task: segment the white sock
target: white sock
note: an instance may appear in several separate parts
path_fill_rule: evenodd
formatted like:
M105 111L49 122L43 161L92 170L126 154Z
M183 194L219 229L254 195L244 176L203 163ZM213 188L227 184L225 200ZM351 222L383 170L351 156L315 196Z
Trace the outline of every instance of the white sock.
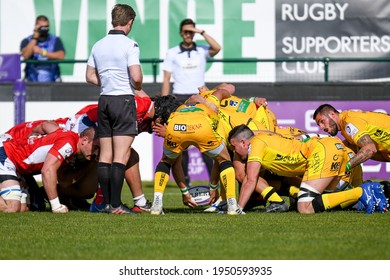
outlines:
M134 197L133 201L134 199L134 204L138 206L143 206L145 205L147 201L143 193L142 195L135 197Z
M155 192L154 195L154 202L156 201L160 201L161 205L162 203L163 193L159 192Z

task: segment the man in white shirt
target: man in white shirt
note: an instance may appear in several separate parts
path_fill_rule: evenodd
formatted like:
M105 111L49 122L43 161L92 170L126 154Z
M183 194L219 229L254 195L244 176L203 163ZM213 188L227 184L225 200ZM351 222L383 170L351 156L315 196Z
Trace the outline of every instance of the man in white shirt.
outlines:
M204 30L196 28L195 22L191 19L184 19L180 25L180 35L184 40L178 45L168 50L162 66L163 71L162 96L170 94L170 81L172 76L174 80L172 94L176 96L179 102L183 103L192 95L198 93L198 88L205 85L205 76L207 59L218 54L222 47ZM188 167L188 150L182 153L183 161L182 160L184 174L186 178L187 184L189 184ZM209 45L197 45L193 40L196 32L202 35ZM211 174L212 160L204 154L203 159L207 166L209 174Z
M98 179L106 205L105 212L116 214L129 214L136 213L121 203L121 193L126 165L130 156L131 144L138 133L136 119L136 108L134 98L134 90L140 90L142 86L143 75L139 59L139 48L136 42L127 37L132 28L136 14L132 7L125 4L116 4L111 12L113 29L109 31L108 35L97 42L93 47L87 64L86 77L87 82L102 87L98 104L98 124L97 133L100 145L100 152L98 168Z

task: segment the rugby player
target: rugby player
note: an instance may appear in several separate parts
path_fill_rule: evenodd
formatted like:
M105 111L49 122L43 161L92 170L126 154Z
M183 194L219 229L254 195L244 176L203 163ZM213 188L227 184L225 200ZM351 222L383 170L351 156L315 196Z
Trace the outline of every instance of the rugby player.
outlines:
M331 209L343 203L361 201L366 208L366 213L371 214L375 209L375 201L371 184L363 184L359 187L344 191L326 194L321 194L328 188L333 189L345 173L346 165L350 159L348 153L340 139L333 137L314 139L304 142L291 138L284 137L270 132L263 132L255 135L246 125L241 125L234 128L229 134L228 140L234 148L235 154L234 160L242 163L241 168L246 175L240 192L239 201L240 207L244 207L256 187L268 187L268 183L258 175L261 167L281 176L302 176L297 206L298 212L306 214L316 213Z

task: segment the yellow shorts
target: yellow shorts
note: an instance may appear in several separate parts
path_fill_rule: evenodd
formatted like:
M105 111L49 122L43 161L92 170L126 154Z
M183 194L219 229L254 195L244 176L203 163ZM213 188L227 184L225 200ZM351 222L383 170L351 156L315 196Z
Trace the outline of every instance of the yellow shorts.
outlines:
M302 181L315 180L315 179L332 177L341 176L345 175L346 165L349 159L347 150L346 150L344 145L340 139L331 137L326 137L318 140L313 150L308 157L307 160L308 161L307 168L303 176Z
M189 113L175 114L169 121L166 131L166 135L164 141L164 151L168 151L179 155L183 150L187 149L191 145L192 145L198 148L200 152L207 152L216 149L222 145L224 146L222 137L216 132L217 128L211 119L201 112L198 113L194 112Z

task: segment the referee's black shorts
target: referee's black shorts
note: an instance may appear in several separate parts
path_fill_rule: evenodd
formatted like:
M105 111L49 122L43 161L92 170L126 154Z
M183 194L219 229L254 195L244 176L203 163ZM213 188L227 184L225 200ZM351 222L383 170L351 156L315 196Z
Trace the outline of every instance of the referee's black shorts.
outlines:
M133 95L120 95L116 96L104 95L99 96L98 109L98 118L97 137L102 138L116 136L125 136L136 135L138 134L136 116L136 107L134 97Z
M181 104L184 104L186 100L190 98L193 95L198 93L193 93L195 94L173 94Z

